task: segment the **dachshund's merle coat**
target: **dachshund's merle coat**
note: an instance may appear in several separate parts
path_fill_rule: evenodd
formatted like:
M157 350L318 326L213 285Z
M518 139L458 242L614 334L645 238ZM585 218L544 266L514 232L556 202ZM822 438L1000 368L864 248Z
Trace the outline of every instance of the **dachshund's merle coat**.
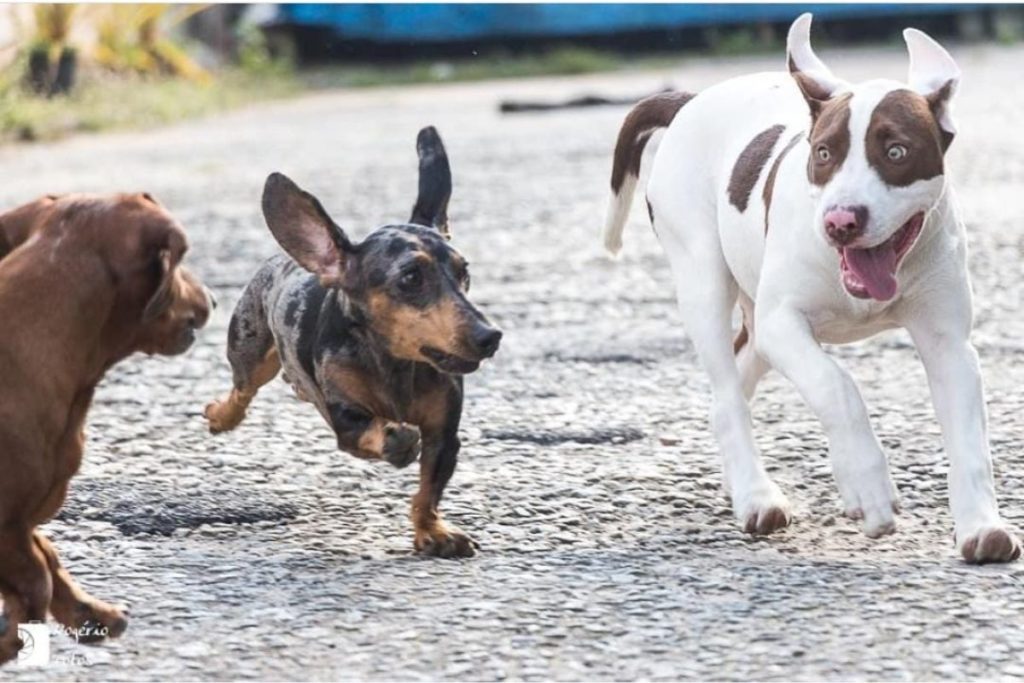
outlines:
M257 391L281 370L300 398L315 405L336 434L339 448L360 458L383 460L402 468L420 458L420 487L412 502L416 549L441 556L471 556L476 543L442 521L437 504L455 468L460 445L458 433L462 404L462 377L497 351L502 334L468 299L469 277L467 260L449 244L447 209L452 179L444 147L434 127L421 130L416 143L420 161L419 196L408 224L382 226L356 245L330 218L317 199L277 172L267 179L263 196L263 211L270 230L289 256L277 255L266 262L244 291L230 324L227 355L233 370L234 387L228 396L206 407L211 432L222 432L238 426Z

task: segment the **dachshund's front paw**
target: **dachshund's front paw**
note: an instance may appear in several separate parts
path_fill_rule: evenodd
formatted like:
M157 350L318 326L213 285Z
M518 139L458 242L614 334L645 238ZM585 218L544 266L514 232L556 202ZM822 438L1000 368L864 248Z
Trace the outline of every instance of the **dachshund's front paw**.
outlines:
M421 451L421 437L419 427L405 424L391 424L384 428L384 444L382 454L384 459L397 468L404 468L417 460Z
M430 529L416 529L415 546L416 550L424 554L443 558L472 557L479 548L478 543L455 527L450 527L438 522Z
M239 406L230 398L214 400L205 407L204 415L207 420L210 433L217 434L233 430L241 423L245 416L245 409Z

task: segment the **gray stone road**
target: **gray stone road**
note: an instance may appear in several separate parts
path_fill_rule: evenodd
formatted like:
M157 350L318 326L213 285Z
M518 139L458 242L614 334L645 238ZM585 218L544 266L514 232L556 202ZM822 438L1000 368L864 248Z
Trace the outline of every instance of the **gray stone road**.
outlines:
M496 107L501 96L560 98L588 92L635 95L669 83L695 89L747 71L775 68L782 59L691 60L670 72L318 95L149 133L114 135L0 151L5 206L47 191L147 189L172 208L192 234L191 262L223 302L194 351L179 360L137 359L118 367L103 384L91 415L87 458L61 519L47 525L70 569L94 594L131 605L132 626L119 642L90 648L55 639L55 663L43 671L2 670L2 679L161 680L238 678L389 679L847 679L1024 678L1024 621L1019 610L1024 566L974 568L961 565L953 551L945 481L947 469L921 368L904 332L835 351L856 374L891 462L904 507L898 535L872 542L841 516L820 428L791 386L771 375L755 405L757 432L770 468L797 505L795 526L773 538L753 540L738 531L721 490L718 461L706 421L707 385L676 316L664 259L638 208L628 232L624 259L611 263L598 250L611 148L624 108L502 117ZM508 333L501 354L468 382L463 457L446 500L447 516L476 536L484 550L469 562L414 557L406 508L416 475L340 455L316 413L275 381L255 402L248 421L233 434L212 438L205 433L200 409L230 381L222 346L231 309L246 280L275 247L260 218L258 198L264 176L278 168L317 193L339 222L358 237L383 221L404 218L414 197L416 130L431 122L447 140L456 178L452 214L457 243L473 263L475 296ZM972 236L979 346L987 386L999 490L1007 519L1024 527L1024 323L1020 314L1024 239L1024 90L1018 87L1024 49L987 47L958 50L966 77L958 107L962 131L950 155ZM903 75L906 60L900 51L874 50L831 55L836 70L852 78Z

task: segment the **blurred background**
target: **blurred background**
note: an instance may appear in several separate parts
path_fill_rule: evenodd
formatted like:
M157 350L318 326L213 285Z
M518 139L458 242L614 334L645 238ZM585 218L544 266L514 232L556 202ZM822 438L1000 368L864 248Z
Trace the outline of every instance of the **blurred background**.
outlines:
M900 26L912 24L940 38L969 42L1016 42L1024 39L1024 7L1005 5L938 4L674 5L624 4L522 5L214 4L77 5L73 4L13 4L0 9L0 141L27 141L58 138L72 132L125 127L146 127L233 107L253 101L288 96L311 90L552 75L572 75L632 68L673 66L687 56L725 56L777 52L783 44L786 27L798 13L809 10L817 15L816 40L820 45L897 44ZM608 103L597 93L559 104L582 106ZM506 110L538 108L537 103L506 103Z

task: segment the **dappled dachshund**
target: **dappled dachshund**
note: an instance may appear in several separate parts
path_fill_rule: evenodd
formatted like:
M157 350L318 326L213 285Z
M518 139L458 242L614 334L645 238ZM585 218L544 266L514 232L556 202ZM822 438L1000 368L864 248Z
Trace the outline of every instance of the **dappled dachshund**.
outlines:
M227 355L233 371L233 390L225 397L206 406L211 433L233 429L241 422L254 395L281 370L300 399L313 403L336 434L339 449L364 459L383 460L400 469L420 458L420 488L411 501L416 550L443 557L472 556L476 545L469 537L443 522L437 505L456 466L463 392L462 375L472 372L497 351L502 334L467 298L470 281L467 260L451 246L447 215L452 180L446 153L436 130L429 126L418 133L419 195L408 223L382 226L356 244L333 222L317 199L277 172L267 179L262 202L267 225L287 254L273 257L263 265L243 293L229 326Z
M47 196L0 216L0 367L0 586L4 609L0 622L0 663L14 658L22 647L17 625L46 619L48 611L76 640L93 641L120 635L128 625L123 611L87 595L62 567L52 543L36 527L53 517L63 504L70 478L78 471L83 453L85 420L95 388L110 367L135 352L175 356L187 350L208 317L212 302L199 280L180 265L188 246L185 233L175 219L147 193L98 197L83 195Z

